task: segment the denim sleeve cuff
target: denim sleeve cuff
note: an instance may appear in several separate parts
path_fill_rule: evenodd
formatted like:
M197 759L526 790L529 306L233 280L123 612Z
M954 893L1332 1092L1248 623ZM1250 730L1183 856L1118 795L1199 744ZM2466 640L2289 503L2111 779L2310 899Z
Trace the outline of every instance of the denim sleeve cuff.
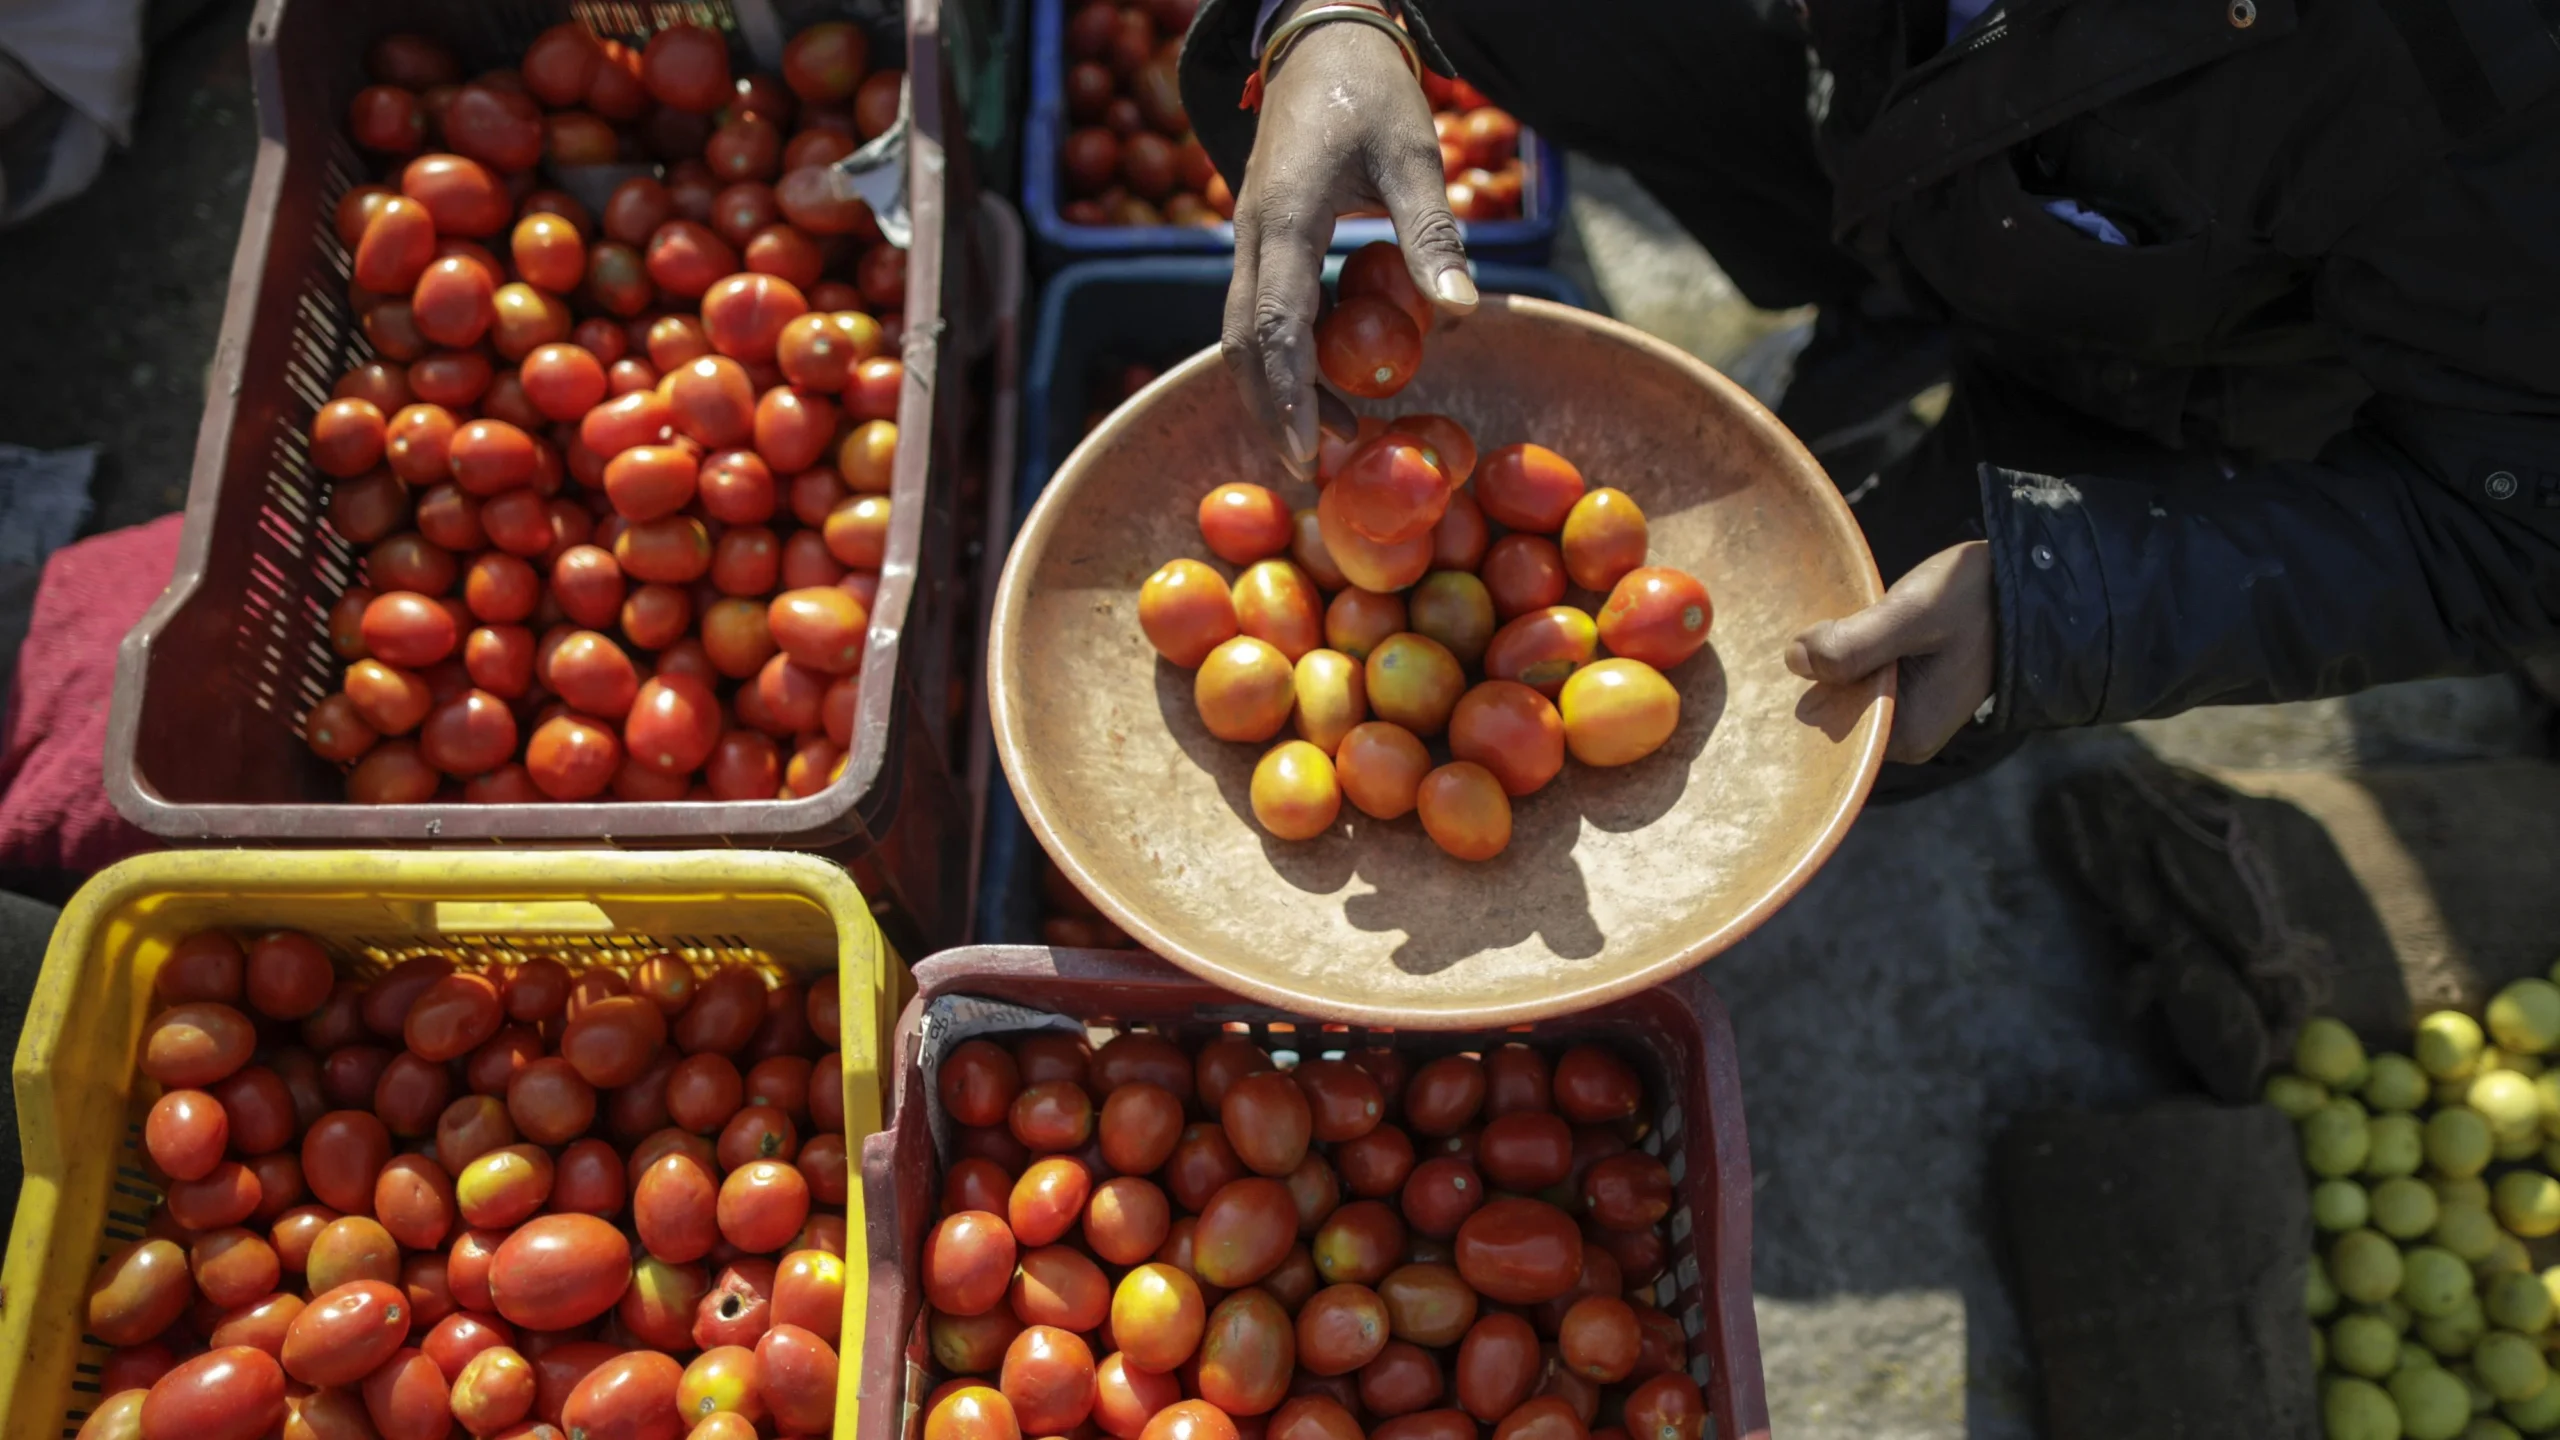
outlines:
M1994 604L1999 646L1991 728L2003 732L2075 727L2096 722L2105 711L2115 638L2111 601L2088 487L2108 482L2037 475L1984 464L1979 469L1985 530L1994 567Z

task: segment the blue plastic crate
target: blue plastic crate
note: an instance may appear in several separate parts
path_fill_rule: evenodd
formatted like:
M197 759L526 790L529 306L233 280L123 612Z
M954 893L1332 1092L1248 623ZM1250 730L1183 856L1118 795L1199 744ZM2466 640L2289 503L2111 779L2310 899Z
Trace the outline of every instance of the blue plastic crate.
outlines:
M1103 357L1167 366L1217 342L1232 265L1217 257L1159 256L1082 262L1061 271L1043 287L1023 391L1022 457L1013 511L1016 532L1056 469L1084 436L1090 383ZM1040 853L1008 784L999 775L987 787L975 943L1040 943ZM1559 273L1526 266L1482 264L1473 268L1481 291L1527 295L1588 309L1580 288ZM1337 256L1326 263L1326 283L1333 282L1341 261Z
M1081 0L1033 0L1028 61L1030 92L1021 153L1023 211L1033 230L1035 258L1044 269L1093 258L1144 255L1229 253L1234 248L1233 226L1079 226L1063 220L1057 158L1062 141L1073 127L1064 110L1065 28L1069 6ZM1561 155L1540 136L1524 129L1521 140L1524 175L1521 219L1459 222L1470 254L1482 260L1542 266L1550 257L1565 204L1565 172ZM1342 252L1394 235L1386 219L1368 218L1338 221L1331 246Z

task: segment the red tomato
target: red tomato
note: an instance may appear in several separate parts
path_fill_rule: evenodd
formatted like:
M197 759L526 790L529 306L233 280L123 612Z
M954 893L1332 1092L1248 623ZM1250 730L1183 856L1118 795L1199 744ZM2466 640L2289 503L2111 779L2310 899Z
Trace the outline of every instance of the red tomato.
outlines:
M764 1397L776 1422L788 1433L823 1434L832 1429L839 1378L839 1358L832 1346L815 1334L799 1326L778 1322L755 1344L755 1355L761 1370Z
M1214 488L1199 502L1198 521L1204 539L1217 557L1240 567L1287 552L1293 535L1291 512L1273 491L1248 482L1230 482Z
M1232 1181L1218 1190L1201 1209L1194 1245L1196 1269L1202 1281L1228 1289L1253 1283L1277 1267L1287 1255L1297 1236L1297 1209L1287 1187L1275 1180L1255 1176Z
M285 1372L273 1356L251 1346L232 1346L205 1352L175 1367L151 1386L139 1413L139 1434L149 1437L194 1440L258 1440L283 1420L286 1411Z
M653 1003L626 995L613 995L598 1001L570 1019L560 1038L559 1052L589 1084L604 1089L633 1082L645 1072L668 1031L665 1018Z
M938 1309L959 1316L980 1315L1004 1299L1016 1258L1016 1241L1001 1217L985 1212L967 1211L944 1218L927 1237L922 1258L924 1287L929 1301Z
M1666 1217L1676 1200L1667 1167L1658 1158L1630 1150L1597 1160L1585 1171L1581 1185L1581 1200L1592 1221L1612 1231L1645 1231Z
M585 1323L613 1307L630 1280L632 1262L628 1242L608 1223L590 1215L544 1215L526 1222L500 1246L490 1265L489 1288L498 1312L508 1320L531 1329L554 1330Z
M1365 1134L1336 1145L1332 1157L1347 1189L1362 1198L1384 1198L1404 1186L1415 1165L1415 1150L1409 1135L1393 1125L1380 1125Z
M1403 1214L1416 1232L1434 1239L1453 1238L1464 1220L1485 1202L1486 1185L1466 1160L1452 1156L1440 1156L1421 1162L1405 1181L1399 1203Z
M283 1368L296 1380L311 1386L353 1385L390 1358L406 1340L413 1322L406 1295L395 1286L376 1280L356 1280L316 1296L288 1327L281 1353Z
M1495 1200L1473 1213L1460 1226L1454 1244L1455 1264L1468 1283L1489 1298L1512 1304L1533 1304L1567 1292L1577 1280L1582 1264L1582 1237L1566 1214L1542 1201L1508 1198Z
M1124 1175L1104 1182L1087 1203L1083 1232L1087 1243L1100 1257L1116 1265L1135 1264L1148 1258L1162 1245L1171 1225L1171 1212L1163 1191L1151 1181Z
M1316 1059L1303 1062L1289 1074L1310 1103L1312 1139L1333 1144L1355 1140L1377 1128L1384 1114L1383 1096L1374 1078L1346 1061Z
M651 98L678 111L707 115L729 101L733 91L726 44L717 31L689 23L680 23L661 30L650 39L641 56L641 80Z
M1419 367L1422 357L1421 333L1410 316L1393 303L1373 295L1356 295L1340 301L1316 326L1317 363L1328 380L1346 393L1363 398L1383 398L1401 391Z
M1075 1334L1049 1326L1033 1324L1009 1343L1003 1362L999 1389L1014 1409L1018 1422L1037 1434L1064 1434L1083 1423L1092 1410L1096 1367L1088 1345Z
M342 1212L364 1212L371 1208L375 1179L391 1153L391 1135L381 1120L367 1112L341 1109L320 1117L303 1137L302 1161L307 1184L320 1201Z
M222 1160L230 1140L230 1122L227 1111L212 1095L198 1090L182 1089L165 1092L151 1107L144 1126L144 1146L152 1161L174 1180L195 1180L211 1172Z
M1021 1431L1010 1402L997 1390L980 1384L949 1387L929 1398L923 1430L924 1440L1021 1440Z
M1251 1169L1263 1175L1285 1175L1294 1170L1306 1154L1311 1134L1312 1117L1307 1095L1288 1073L1267 1070L1239 1077L1227 1086L1219 1105L1221 1124L1239 1158Z
M1561 1117L1545 1112L1521 1112L1496 1117L1485 1126L1478 1140L1477 1163L1485 1177L1500 1188L1531 1193L1564 1182L1572 1167L1572 1133Z
M590 1370L572 1389L562 1409L561 1423L571 1434L600 1440L678 1440L688 1427L687 1418L677 1411L677 1394L685 1368L663 1352L641 1350L622 1353Z
M1531 1325L1515 1313L1495 1312L1484 1315L1466 1332L1453 1365L1454 1397L1465 1411L1488 1423L1510 1413L1529 1398L1538 1380L1542 1362L1538 1339Z
M1710 1422L1704 1398L1696 1382L1683 1372L1673 1371L1655 1376L1637 1387L1625 1400L1624 1428L1631 1440L1700 1440Z
M1643 1082L1626 1062L1604 1047L1585 1043L1568 1049L1556 1062L1553 1083L1556 1108L1575 1124L1593 1124L1633 1117L1642 1103Z
M403 1036L411 1052L432 1063L457 1059L494 1035L503 1020L503 1008L496 985L484 975L457 973L437 979L414 1000L404 1021Z
M1390 1341L1390 1315L1381 1297L1367 1286L1341 1283L1315 1292L1299 1308L1294 1325L1294 1342L1299 1362L1312 1374L1328 1376L1349 1374L1371 1363Z

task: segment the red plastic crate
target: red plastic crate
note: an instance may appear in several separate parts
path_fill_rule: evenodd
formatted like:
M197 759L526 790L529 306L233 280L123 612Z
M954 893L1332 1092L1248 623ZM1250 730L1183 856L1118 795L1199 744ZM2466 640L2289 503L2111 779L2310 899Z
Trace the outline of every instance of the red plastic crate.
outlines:
M1676 1182L1668 1268L1654 1288L1655 1304L1681 1321L1691 1340L1691 1372L1705 1391L1716 1440L1767 1440L1769 1425L1749 1278L1752 1186L1735 1045L1722 1001L1695 975L1570 1017L1490 1032L1399 1032L1315 1023L1230 994L1141 952L990 946L944 952L914 967L915 995L900 1018L889 1063L890 1114L883 1131L864 1140L861 1157L872 1259L859 1440L911 1440L920 1431L929 1357L919 1325L924 1300L905 1274L936 1214L941 1174L926 1115L919 1030L926 1005L941 995L967 995L1067 1015L1100 1032L1145 1028L1189 1040L1238 1024L1275 1049L1338 1049L1386 1045L1424 1058L1524 1039L1546 1043L1605 1042L1639 1068L1659 1119L1643 1147L1658 1150Z

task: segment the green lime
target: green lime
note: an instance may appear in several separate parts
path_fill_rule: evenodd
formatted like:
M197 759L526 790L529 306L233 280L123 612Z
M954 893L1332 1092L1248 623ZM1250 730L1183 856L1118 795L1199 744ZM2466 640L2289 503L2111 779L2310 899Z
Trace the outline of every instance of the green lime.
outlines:
M2326 1440L2401 1440L2403 1428L2399 1413L2390 1395L2372 1381L2360 1378L2334 1375L2323 1378L2321 1401L2322 1423Z
M2560 1182L2548 1174L2531 1170L2514 1170L2500 1177L2493 1188L2493 1207L2502 1225L2519 1238L2534 1239L2560 1232Z
M2388 1380L2389 1395L2399 1411L2402 1434L2409 1440L2456 1440L2472 1415L2469 1393L2462 1381L2438 1367L2398 1370Z
M2369 1125L2361 1106L2346 1096L2334 1098L2299 1123L2305 1163L2313 1173L2325 1176L2341 1176L2353 1173L2364 1164L2370 1149Z
M2263 1099L2297 1122L2329 1099L2329 1089L2319 1083L2289 1072L2279 1072L2270 1076L2264 1088Z
M2411 1247L2403 1256L2404 1273L2397 1297L2420 1317L2438 1317L2450 1314L2474 1291L2474 1278L2470 1267L2450 1251L2430 1244Z
M2420 1067L2436 1080L2468 1079L2486 1043L2479 1023L2460 1011L2441 1010L2421 1018L2415 1034L2415 1058Z
M2511 1272L2518 1273L2532 1273L2531 1259L2521 1241L2514 1236L2502 1231L2490 1255L2476 1264L2475 1272L2482 1275Z
M2434 1194L2424 1183L2405 1174L2381 1181L2370 1193L2369 1204L2373 1226L2392 1238L2408 1241L2427 1234L2437 1222L2439 1210Z
M2461 1201L2441 1203L2429 1239L2475 1266L2486 1259L2496 1250L2501 1233L2483 1203L2475 1203L2467 1198Z
M2475 1415L2457 1440L2523 1440L2518 1432L2501 1420L2492 1417Z
M2488 1166L2494 1143L2491 1128L2485 1116L2463 1105L2438 1110L2426 1120L2423 1130L2423 1145L2428 1163L2440 1174L2454 1179L2477 1176ZM2317 1115L2304 1122L2306 1135Z
M2547 1070L2533 1079L2543 1133L2546 1138L2560 1138L2560 1071Z
M2502 1272L2485 1279L2482 1288L2483 1308L2490 1321L2501 1329L2527 1335L2539 1335L2549 1327L2553 1313L2552 1301L2540 1277L2528 1273Z
M2315 1017L2305 1023L2295 1043L2294 1068L2300 1074L2336 1089L2351 1089L2367 1063L2364 1045L2350 1028L2332 1017Z
M2500 1414L2520 1431L2536 1435L2560 1428L2560 1386L2546 1385L2527 1400L2516 1402L2502 1402L2499 1407Z
M2475 1175L2457 1178L2438 1176L2429 1177L2428 1183L2435 1193L2441 1207L2470 1206L2486 1211L2490 1203L2490 1193L2485 1181Z
M2478 1342L2470 1356L2476 1375L2498 1400L2510 1402L2528 1401L2549 1383L2549 1370L2538 1343L2524 1335L2503 1329L2491 1331Z
M2500 1069L2483 1072L2474 1078L2465 1098L2468 1104L2488 1121L2493 1139L2501 1143L2524 1138L2534 1138L2538 1142L2540 1135L2540 1103L2531 1080L2511 1070Z
M2476 1298L2468 1297L2450 1314L2418 1321L2414 1329L2420 1341L2441 1357L2451 1359L2466 1355L2488 1328Z
M2560 1266L2554 1266L2541 1272L2540 1279L2553 1304L2555 1317L2560 1317Z
M2341 1177L2325 1180L2314 1186L2310 1198L2311 1212L2316 1228L2339 1234L2368 1224L2370 1214L2369 1196L2366 1187L2354 1180Z
M2423 1157L2422 1132L2419 1121L2410 1114L2388 1113L2374 1116L2368 1123L2368 1152L2361 1172L2372 1179L2413 1175L2418 1169Z
M2401 1287L2404 1269L2401 1251L2387 1238L2372 1229L2355 1229L2340 1236L2329 1252L2330 1277L2344 1298L2362 1304L2377 1304L2393 1297Z
M2379 1379L2391 1373L2399 1363L2401 1340L2384 1319L2369 1312L2358 1311L2344 1315L2332 1323L2328 1331L2328 1348L2332 1363L2336 1369L2368 1378Z
M2548 980L2528 978L2509 983L2490 1000L2485 1013L2489 1033L2503 1050L2526 1055L2543 1055L2560 1045L2560 986Z
M2340 1302L2340 1298L2330 1278L2325 1260L2316 1253L2311 1256L2306 1272L2305 1295L2305 1309L2313 1320L2323 1319L2335 1311Z
M2366 1104L2376 1112L2408 1112L2426 1102L2430 1092L2429 1078L2411 1059L2394 1053L2380 1053L2371 1058L2367 1080L2360 1093Z

